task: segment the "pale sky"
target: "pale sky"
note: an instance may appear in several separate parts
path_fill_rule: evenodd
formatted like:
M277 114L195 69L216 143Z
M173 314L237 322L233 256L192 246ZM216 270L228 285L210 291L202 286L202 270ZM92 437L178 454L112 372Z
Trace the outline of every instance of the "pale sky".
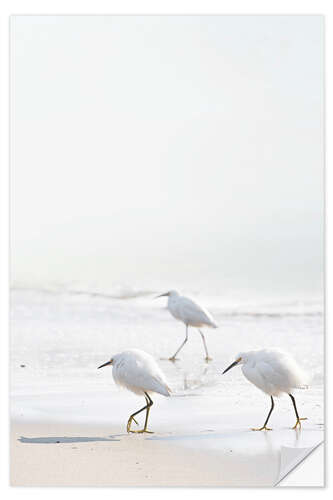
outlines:
M12 157L11 176L12 210L12 277L15 282L28 284L55 282L101 282L157 286L161 283L219 289L238 288L318 293L322 287L323 217L323 17L314 16L20 16L12 18Z

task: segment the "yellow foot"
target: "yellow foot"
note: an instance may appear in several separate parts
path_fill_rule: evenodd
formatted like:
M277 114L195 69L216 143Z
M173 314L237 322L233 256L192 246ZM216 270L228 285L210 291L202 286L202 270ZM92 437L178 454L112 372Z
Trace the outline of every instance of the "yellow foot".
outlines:
M155 432L151 431L150 431L143 429L141 430L131 430L128 432L135 433L151 433L151 434Z
M170 361L174 362L179 359L177 358L175 358L174 356L167 359L171 360Z
M210 357L206 357L205 360L207 362L211 361L214 359Z
M273 428L269 428L265 426L264 426L260 428L253 428L250 430L255 431L260 431L264 430L271 431L272 429Z
M131 426L132 420L134 421L137 426L138 424L138 423L134 417L130 417L127 424L127 433L131 432L135 432L136 431L131 431Z
M301 421L303 420L307 420L306 416L305 418L298 418L295 425L291 428L293 429L294 429L294 430L298 428L298 425L300 429L301 427Z

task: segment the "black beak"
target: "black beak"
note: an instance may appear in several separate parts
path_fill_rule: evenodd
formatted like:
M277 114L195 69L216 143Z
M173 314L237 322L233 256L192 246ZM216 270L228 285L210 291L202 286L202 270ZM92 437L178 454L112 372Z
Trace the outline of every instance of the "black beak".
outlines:
M239 363L239 360L237 360L234 362L228 367L224 370L222 374L224 374Z
M169 295L168 291L167 293L162 294L153 298L156 298L154 299L162 297L167 296Z
M109 361L105 363L98 367L98 369L99 369L106 366L111 364L111 361Z

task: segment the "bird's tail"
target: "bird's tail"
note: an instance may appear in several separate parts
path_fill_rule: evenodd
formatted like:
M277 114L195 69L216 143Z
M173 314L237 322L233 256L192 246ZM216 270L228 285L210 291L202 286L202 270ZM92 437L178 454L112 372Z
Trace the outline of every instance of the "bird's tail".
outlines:
M154 377L156 385L156 388L152 389L155 391L165 396L169 397L171 392L172 392L165 379L163 375L163 377L161 376L160 378Z
M167 397L170 397L170 393L172 392L169 386L165 385L166 386L163 386L159 392L161 393L159 394L162 394Z

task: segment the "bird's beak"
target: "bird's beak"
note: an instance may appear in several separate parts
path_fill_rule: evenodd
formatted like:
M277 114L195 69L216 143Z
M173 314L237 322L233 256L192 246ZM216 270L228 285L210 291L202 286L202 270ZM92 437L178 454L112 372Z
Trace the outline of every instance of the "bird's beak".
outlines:
M111 360L107 362L98 367L99 370L101 368L112 364L112 360Z
M233 362L230 366L225 369L222 374L224 374L239 363L240 362L242 358L238 358L237 360Z
M169 296L169 292L162 294L155 297L154 296L155 299L158 298L166 296Z

